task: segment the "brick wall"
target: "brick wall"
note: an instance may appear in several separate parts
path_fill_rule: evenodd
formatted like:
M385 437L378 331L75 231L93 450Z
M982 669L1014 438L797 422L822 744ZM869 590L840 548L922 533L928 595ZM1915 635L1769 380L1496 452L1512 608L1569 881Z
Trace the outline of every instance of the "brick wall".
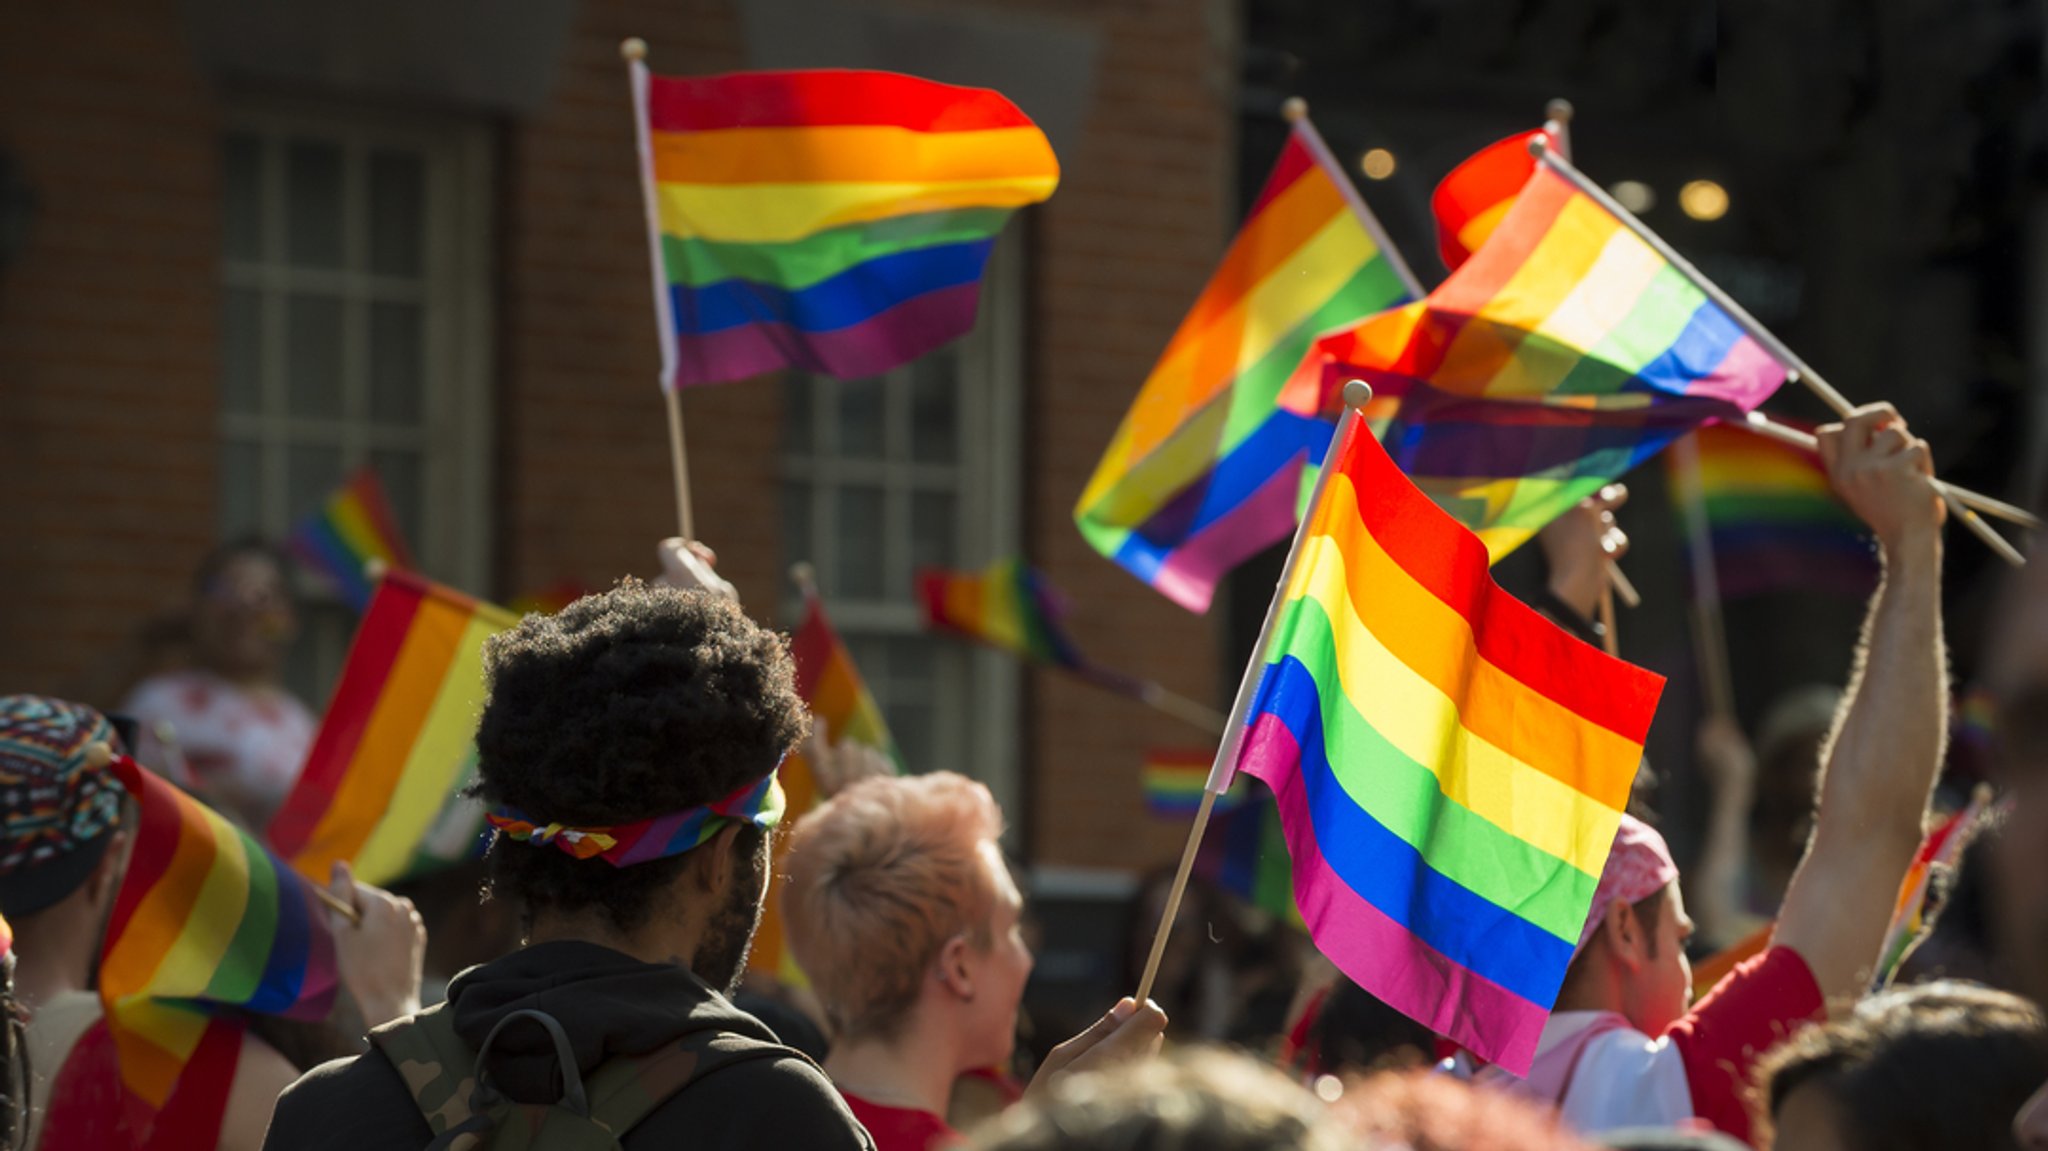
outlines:
M191 568L214 537L219 99L193 62L173 5L132 0L73 15L12 4L0 19L0 143L28 169L42 202L28 252L0 273L0 500L11 527L0 549L0 690L53 690L104 700L139 621L180 601ZM662 71L698 73L744 66L744 50L732 0L589 0L578 7L548 103L533 116L501 121L497 306L497 593L540 586L568 574L594 585L653 568L652 543L675 529L642 226L620 39L645 36ZM1136 387L1211 268L1230 230L1232 122L1229 7L1178 0L1132 0L1108 6L1044 0L1000 7L1092 22L1103 36L1095 106L1066 156L1062 190L1033 220L1026 379L1026 549L1074 599L1076 631L1103 660L1208 701L1219 692L1214 622L1183 613L1084 547L1069 511ZM1147 745L1201 742L1202 735L1129 702L1044 673L1030 675L1024 725L1028 844L1040 862L1139 867L1171 859L1183 830L1143 815L1137 767ZM743 383L685 395L698 527L750 604L774 604L781 585L776 474L780 389Z

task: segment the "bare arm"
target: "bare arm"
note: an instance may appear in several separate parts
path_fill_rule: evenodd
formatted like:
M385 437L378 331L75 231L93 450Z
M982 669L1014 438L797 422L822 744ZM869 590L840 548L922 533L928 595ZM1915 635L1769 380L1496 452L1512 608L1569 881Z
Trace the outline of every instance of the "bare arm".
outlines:
M245 1036L232 1085L228 1095L217 1145L220 1151L260 1151L279 1095L299 1077L299 1071L272 1047L253 1036Z
M1940 615L1942 506L1927 481L1931 468L1925 442L1913 439L1889 404L1860 408L1844 425L1820 429L1820 446L1836 492L1873 528L1883 553L1885 576L1870 608L1846 700L1822 753L1822 774L1813 837L1785 895L1774 940L1803 956L1831 1006L1845 1005L1866 989L1901 880L1919 843L1929 793L1942 758L1947 708L1946 656Z

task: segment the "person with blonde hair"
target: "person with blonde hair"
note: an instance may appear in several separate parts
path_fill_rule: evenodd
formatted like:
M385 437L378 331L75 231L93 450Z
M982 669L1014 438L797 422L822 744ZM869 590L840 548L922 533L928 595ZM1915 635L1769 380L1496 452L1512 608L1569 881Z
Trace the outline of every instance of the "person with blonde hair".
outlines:
M986 787L953 772L873 778L852 785L800 821L791 844L783 910L790 945L826 1013L834 1041L824 1068L881 1151L917 1151L949 1145L959 1137L943 1119L954 1080L965 1072L1007 1062L1012 1054L1018 1007L1033 961L1022 931L1023 900L997 845L1004 828L1000 810ZM1156 1047L1166 1022L1156 1006L1124 1000L1090 1028L1053 1051L1031 1086L1036 1092L1062 1071L1100 1065Z

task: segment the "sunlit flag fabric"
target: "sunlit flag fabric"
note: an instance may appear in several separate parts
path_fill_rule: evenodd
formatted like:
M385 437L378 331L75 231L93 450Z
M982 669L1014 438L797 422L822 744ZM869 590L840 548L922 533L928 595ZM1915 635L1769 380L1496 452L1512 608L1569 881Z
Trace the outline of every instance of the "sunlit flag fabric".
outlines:
M221 1009L307 1021L325 1020L332 1010L337 986L334 944L323 907L303 880L226 819L131 760L117 758L112 769L139 808L134 843L105 931L97 982L126 1097L120 1101L130 1131L145 1131L173 1106L192 1119L217 1124L239 1050L241 1029Z
M1880 571L1874 543L1862 521L1835 496L1817 452L1765 438L1737 426L1715 424L1696 431L1700 497L1719 595L1731 599L1775 592L1809 590L1861 600L1876 587ZM1683 458L1675 454L1665 456L1674 496L1684 490ZM1683 518L1695 514L1692 501L1677 497L1674 510Z
M1045 576L1016 557L999 560L977 573L933 568L917 573L918 592L926 626L1003 650L1031 662L1064 669L1107 689L1140 696L1147 686L1139 679L1105 668L1086 657L1064 627L1065 604Z
M1296 904L1318 947L1360 986L1404 1013L1517 1074L1525 1073L1577 942L1635 774L1663 680L1581 643L1494 585L1483 545L1412 486L1370 435L1356 425L1327 466L1334 470L1304 532L1294 573L1285 588L1236 767L1271 786L1290 853Z
M1335 425L1320 415L1314 395L1292 409L1282 403L1282 387L1316 335L1414 298L1409 276L1346 178L1305 119L1295 123L1280 158L1230 248L1140 389L1075 508L1076 523L1091 546L1190 611L1206 611L1221 575L1291 532L1297 521L1304 466L1321 459Z
M885 72L838 70L759 72L702 77L654 76L636 61L631 64L667 387L686 387L794 368L850 379L878 374L952 341L975 323L981 274L996 237L1015 209L1048 198L1058 182L1058 163L1041 129L1000 93Z
M1557 515L1708 418L1740 419L1784 382L1787 370L1688 277L1610 211L1547 164L1539 165L1487 243L1424 300L1380 315L1319 340L1289 383L1293 403L1316 391L1330 408L1338 402L1327 381L1355 376L1403 401L1382 439L1399 466L1425 491L1479 535L1495 559L1516 548Z
M790 642L799 691L829 747L851 743L883 756L899 771L903 764L882 713L865 684L847 648L830 623L820 598L806 591L805 618ZM808 982L788 947L780 904L788 836L778 836L775 841L769 893L749 958L749 968L797 986ZM790 826L824 799L810 759L801 748L791 752L778 773L786 796L784 824Z
M483 814L479 804L456 794L475 773L474 733L484 698L482 651L484 640L518 622L511 613L415 575L387 572L360 625L300 777L265 831L271 846L308 880L324 881L335 861L346 860L364 882L383 884L431 866L470 857L480 844Z
M299 521L292 530L287 544L294 555L325 578L343 600L360 613L367 605L375 588L366 568L373 560L389 568L412 568L414 564L376 473L366 466L358 470L316 510Z
M1505 217L1514 200L1529 179L1537 162L1528 148L1532 140L1549 140L1549 134L1540 129L1517 134L1490 145L1458 165L1439 183L1432 196L1431 206L1437 230L1439 253L1447 269L1454 270L1480 248Z

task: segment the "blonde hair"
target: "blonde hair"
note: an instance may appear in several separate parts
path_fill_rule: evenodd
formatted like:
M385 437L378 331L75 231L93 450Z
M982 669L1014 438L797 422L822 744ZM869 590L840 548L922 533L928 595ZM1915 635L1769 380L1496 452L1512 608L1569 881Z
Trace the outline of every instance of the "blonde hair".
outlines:
M856 783L803 818L795 828L789 850L783 912L789 943L839 1035L889 1034L917 999L926 973L948 940L964 932L977 947L987 947L995 897L994 883L982 861L982 842L996 840L1003 832L1002 814L986 786L950 771L919 776L870 778Z

